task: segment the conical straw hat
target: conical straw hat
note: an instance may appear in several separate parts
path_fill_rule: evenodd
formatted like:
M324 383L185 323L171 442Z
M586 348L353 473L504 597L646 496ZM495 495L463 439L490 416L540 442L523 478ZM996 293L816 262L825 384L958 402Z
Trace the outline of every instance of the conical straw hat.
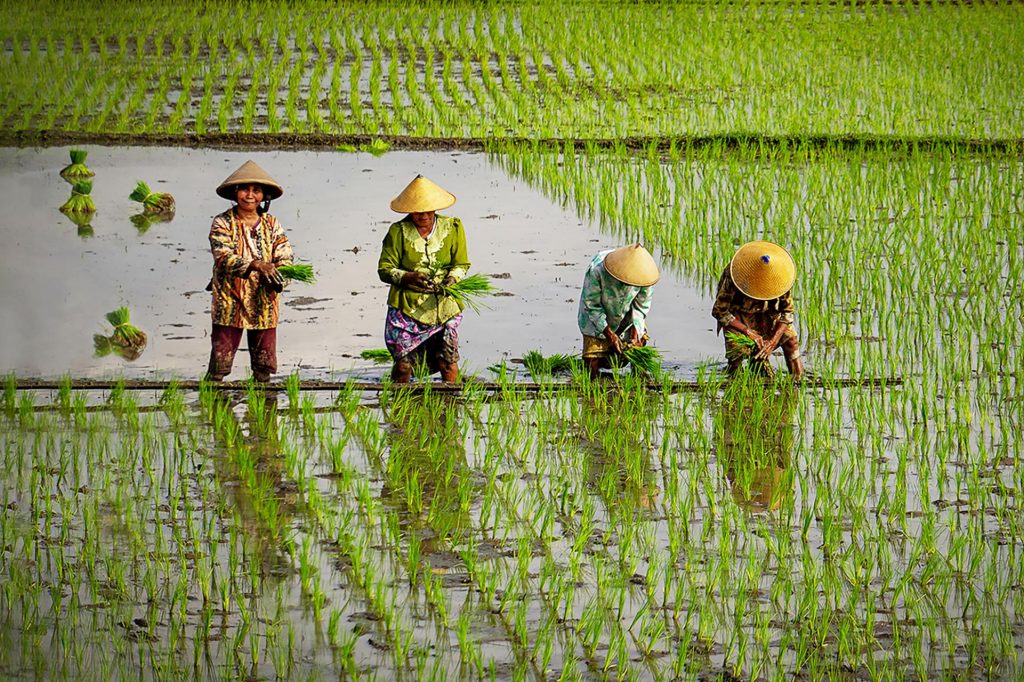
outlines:
M422 175L417 175L397 197L391 201L390 206L393 211L401 213L426 212L441 210L451 206L455 203L456 197Z
M604 260L604 269L616 279L628 285L641 287L652 286L660 279L660 272L651 254L642 245L638 243L618 248L609 253Z
M795 264L790 254L779 245L766 241L753 241L745 244L739 248L730 263L730 274L737 288L748 297L758 300L768 300L780 297L792 288L795 280Z
M249 184L259 184L263 186L265 199L276 199L283 195L284 191L282 186L273 179L267 172L254 162L249 159L219 185L215 192L224 199L235 200L235 186Z

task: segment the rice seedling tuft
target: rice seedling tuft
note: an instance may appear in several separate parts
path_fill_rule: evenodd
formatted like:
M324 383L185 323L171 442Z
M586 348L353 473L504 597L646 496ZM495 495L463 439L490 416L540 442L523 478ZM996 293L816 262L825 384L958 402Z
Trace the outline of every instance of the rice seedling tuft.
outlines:
M480 274L474 274L466 277L449 286L439 282L436 286L437 291L442 295L449 296L453 298L461 304L469 307L478 312L484 305L478 300L484 296L492 295L497 292L497 288L492 284L490 277Z
M135 360L141 355L147 344L148 339L145 333L130 323L130 313L128 307L122 307L106 314L105 318L114 328L112 333L108 336L97 334L93 336L94 350L97 357L104 357L113 353L129 361Z
M368 152L376 156L380 156L390 150L391 145L380 138L374 138L372 142L367 144L364 144L359 147L360 151Z
M134 190L130 193L129 198L134 201L143 204L143 214L160 214L173 213L175 209L175 201L172 195L168 193L152 192L148 184L143 181L138 181Z
M310 284L315 282L315 274L312 264L293 264L278 266L277 270L285 278L305 283Z
M74 183L71 196L60 208L61 211L69 215L76 214L91 214L96 211L96 207L90 195L93 186L91 181L79 181Z
M534 349L525 353L522 358L522 362L534 378L542 377L560 373L568 373L581 364L580 360L577 356L558 353L546 356Z
M756 348L756 344L752 339L745 335L732 331L726 331L724 334L726 339L736 344L729 348L726 354L727 358L731 360L738 358L747 358L751 357L753 352Z
M391 353L385 348L380 348L376 349L368 349L361 351L360 356L362 359L371 360L377 363L383 363L390 362L392 359Z
M86 178L92 177L96 174L84 164L87 156L88 151L77 149L71 149L70 154L71 163L60 171L60 175L67 180L74 181Z
M653 377L659 376L661 369L661 353L656 349L649 346L626 347L622 353L627 362L634 368Z

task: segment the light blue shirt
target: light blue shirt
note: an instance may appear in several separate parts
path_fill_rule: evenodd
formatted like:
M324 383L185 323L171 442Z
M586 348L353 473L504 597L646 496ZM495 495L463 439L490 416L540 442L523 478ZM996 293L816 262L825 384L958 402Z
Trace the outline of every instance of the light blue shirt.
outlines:
M618 280L606 271L603 260L613 250L609 249L596 254L590 264L584 277L578 312L578 322L580 330L584 336L602 337L605 328L609 327L621 336L631 324L641 336L646 330L646 318L650 308L652 287L640 287L628 285Z

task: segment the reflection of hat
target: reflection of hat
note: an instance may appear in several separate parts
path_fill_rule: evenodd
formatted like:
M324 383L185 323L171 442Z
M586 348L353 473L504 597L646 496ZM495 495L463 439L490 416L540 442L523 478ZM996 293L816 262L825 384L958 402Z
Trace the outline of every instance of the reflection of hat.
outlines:
M660 273L652 255L639 243L618 248L608 253L603 262L606 271L616 279L628 285L641 287L652 286L660 279Z
M258 184L263 186L265 198L271 200L279 198L284 192L283 187L272 178L267 172L254 162L250 160L244 163L217 187L216 193L223 198L234 201L236 195L235 187L239 185Z
M401 213L427 212L440 210L451 206L456 202L456 197L422 175L417 175L397 197L391 201L390 206L392 210Z
M792 288L795 278L795 264L790 254L782 247L767 241L751 241L740 247L730 262L730 274L735 285L744 295L757 300L768 300L780 297Z

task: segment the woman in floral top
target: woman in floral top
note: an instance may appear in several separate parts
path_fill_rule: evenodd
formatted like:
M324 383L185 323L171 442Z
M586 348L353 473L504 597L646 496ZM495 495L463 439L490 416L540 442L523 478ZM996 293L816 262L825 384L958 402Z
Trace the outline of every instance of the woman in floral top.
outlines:
M214 218L209 237L214 260L213 276L208 289L212 291L212 315L211 352L207 375L209 381L220 381L231 372L234 356L239 346L243 329L247 331L253 378L264 383L277 371L276 348L276 331L279 313L279 295L285 283L276 267L292 263L292 249L279 221L267 212L270 201L283 195L283 188L253 161L247 161L217 188L217 195L236 202L235 206Z
M440 294L435 287L439 283L451 284L465 277L470 265L463 226L458 218L441 215L436 212L455 204L455 197L420 174L389 204L394 211L407 214L402 220L391 225L384 237L378 267L378 275L382 281L391 285L385 327L385 343L394 360L391 376L396 383L410 382L416 360L422 360L431 372L440 372L443 381L453 383L458 380L458 330L462 317L463 305L454 299Z
M594 256L585 274L578 311L578 324L583 337L583 358L592 377L597 377L602 367L607 367L613 354L621 354L625 347L646 345L648 337L646 319L650 308L653 285L660 279L660 272L651 254L640 243L615 249L602 251Z

